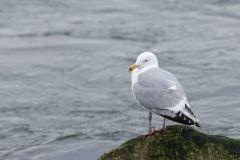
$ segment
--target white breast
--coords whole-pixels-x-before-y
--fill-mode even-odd
[[[132,71],[131,78],[132,86],[133,88],[134,84],[136,84],[138,81],[138,77],[139,71],[140,70],[136,69]]]
[[[133,95],[134,98],[137,103],[138,103],[140,102],[136,99],[133,89],[134,86],[138,81],[139,70],[137,69],[136,69],[132,71],[131,78],[132,86],[131,87]]]

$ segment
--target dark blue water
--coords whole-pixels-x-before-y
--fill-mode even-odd
[[[109,0],[71,0],[67,1],[47,0],[36,1],[26,0],[2,0],[0,4],[0,126],[0,159],[7,160],[30,160],[75,159],[95,159],[101,153],[127,139],[147,132],[147,111],[143,108],[134,103],[130,88],[130,75],[127,71],[129,65],[133,63],[138,54],[146,50],[156,52],[161,67],[170,71],[177,76],[187,92],[189,100],[202,125],[201,130],[208,133],[225,135],[234,138],[240,138],[240,98],[240,88],[239,84],[240,74],[240,29],[240,2],[233,0],[228,1],[222,0],[188,0],[184,1],[170,0],[161,1],[127,0],[115,1]],[[162,118],[155,115],[153,122],[158,129],[162,124]]]

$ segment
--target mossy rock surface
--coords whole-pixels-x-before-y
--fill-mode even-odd
[[[156,132],[150,136],[142,135],[127,141],[115,149],[103,154],[98,160],[240,160],[240,140],[231,139],[223,136],[213,135],[208,135],[197,131],[191,127],[174,125],[175,126],[168,126],[164,133]]]

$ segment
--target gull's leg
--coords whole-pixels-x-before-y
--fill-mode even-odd
[[[151,124],[152,116],[152,112],[149,112],[148,118],[149,122],[149,134],[152,134],[152,128]]]
[[[164,116],[164,119],[163,126],[161,130],[164,131],[165,131],[166,127],[166,118]]]

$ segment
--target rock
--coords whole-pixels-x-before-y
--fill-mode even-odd
[[[200,132],[196,130],[191,127],[185,126],[173,125],[175,126],[168,126],[165,132],[156,132],[150,136],[142,135],[127,141],[115,149],[103,154],[98,160],[240,160],[240,140],[231,139],[223,136],[215,135],[208,135]]]

